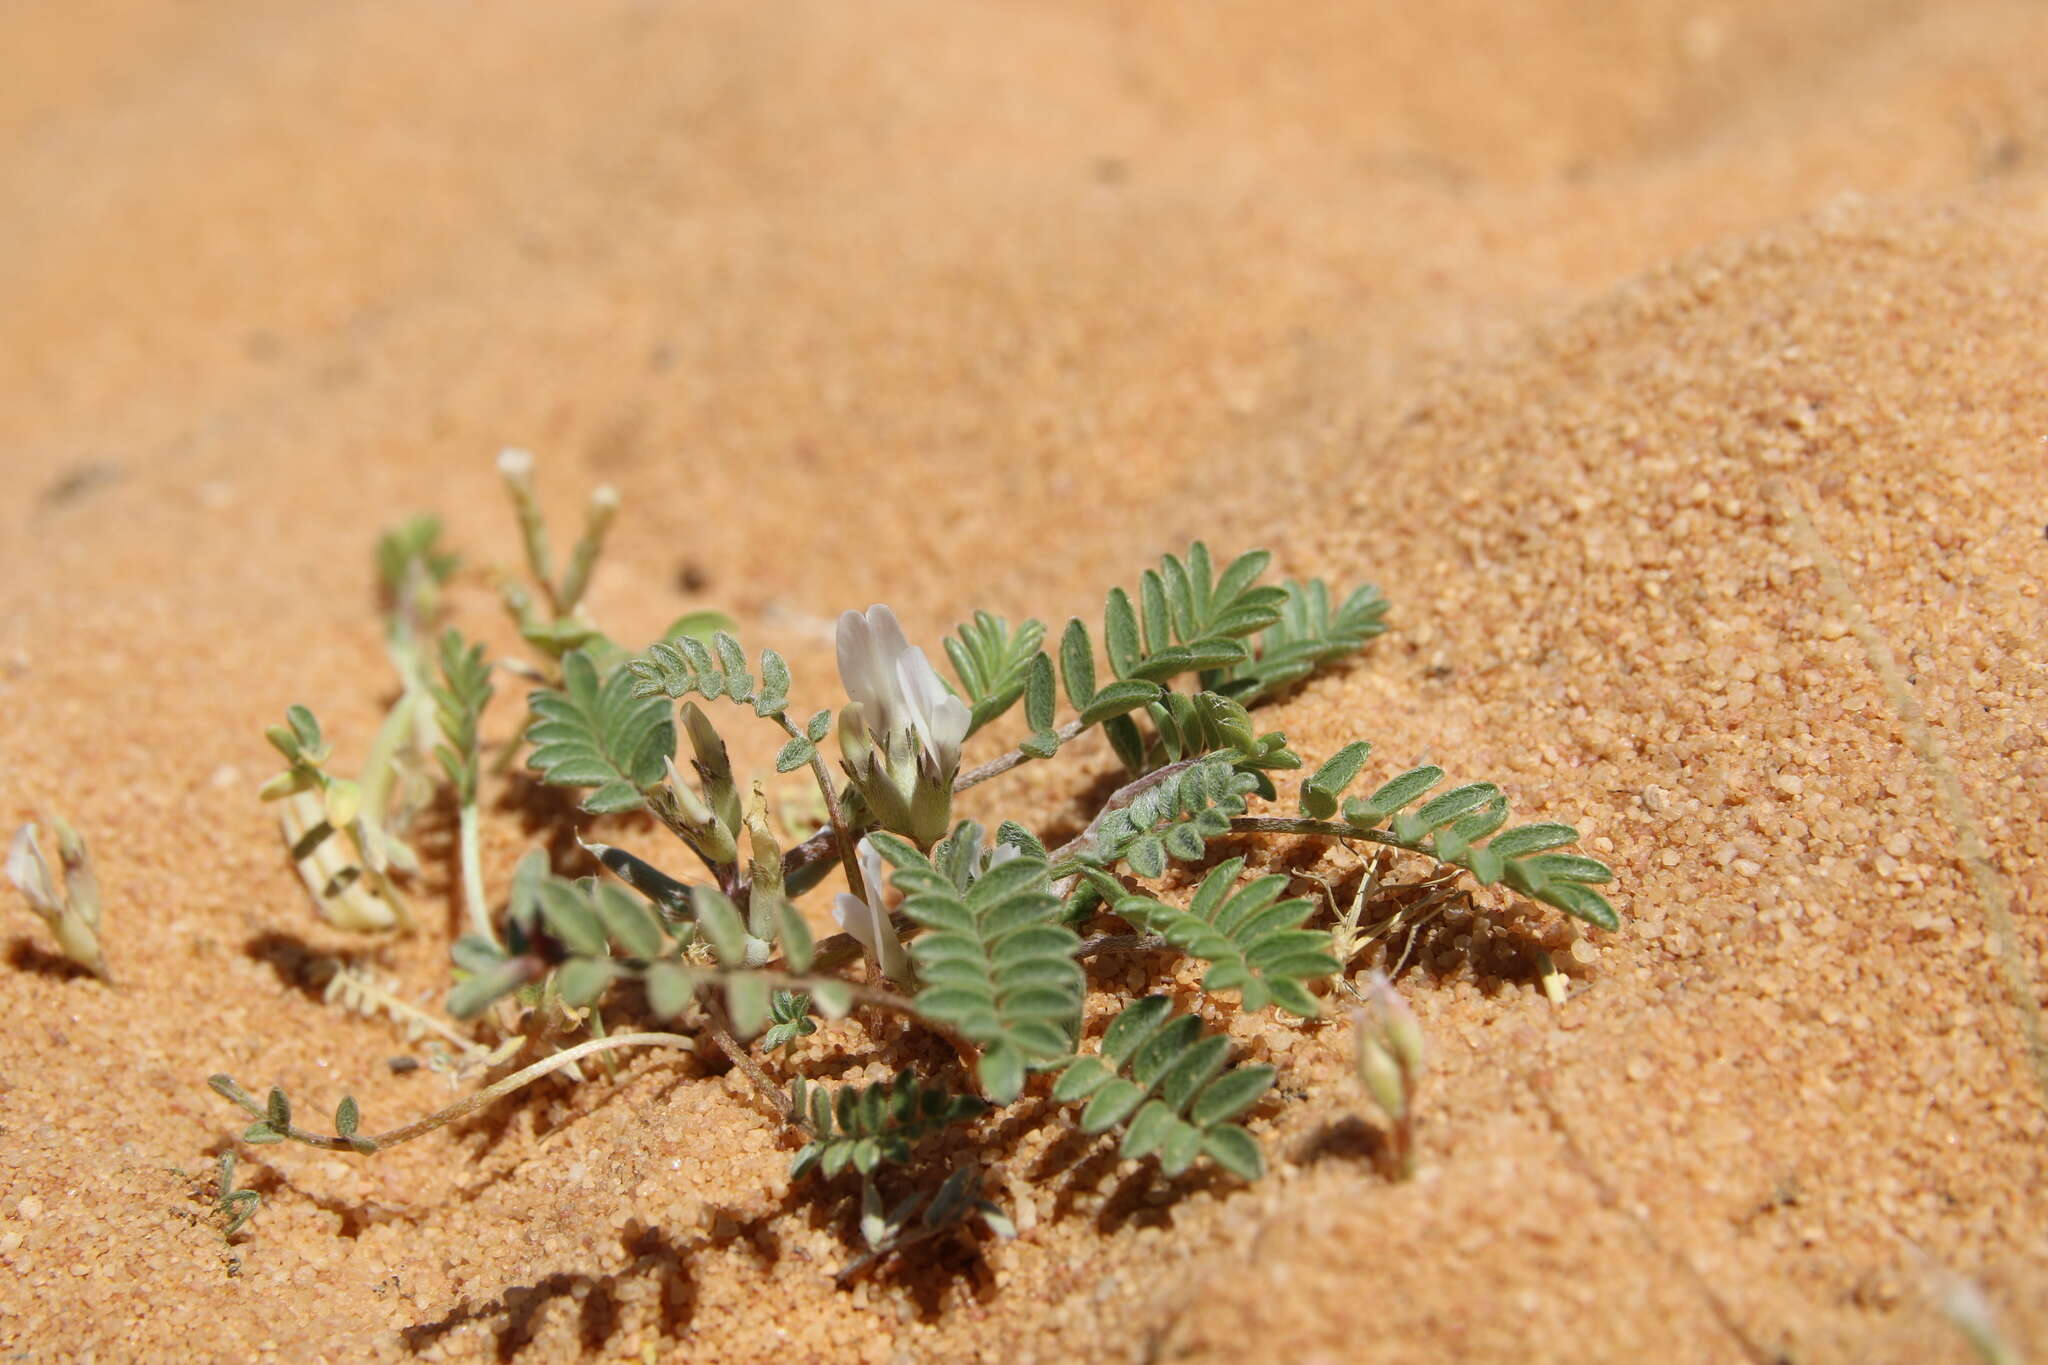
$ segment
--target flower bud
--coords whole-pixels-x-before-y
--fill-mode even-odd
[[[48,865],[37,842],[37,827],[31,822],[20,829],[11,843],[6,864],[8,878],[27,898],[34,909],[54,924],[55,918],[62,910],[62,902]]]
[[[1374,971],[1367,990],[1377,1023],[1396,1059],[1410,1076],[1420,1075],[1425,1063],[1424,1041],[1419,1023],[1408,1005],[1382,972]]]
[[[1359,1077],[1376,1104],[1392,1119],[1399,1120],[1406,1111],[1406,1089],[1400,1067],[1382,1043],[1368,1031],[1368,1027],[1361,1020],[1357,1037],[1356,1066]]]

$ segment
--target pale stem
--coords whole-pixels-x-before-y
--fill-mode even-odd
[[[471,930],[494,944],[498,943],[486,901],[481,867],[478,811],[474,797],[462,803],[459,809],[459,851],[466,910]]]
[[[570,560],[555,598],[558,613],[565,614],[573,611],[585,593],[592,572],[598,559],[618,505],[618,494],[607,485],[592,492],[583,533],[572,549]]]
[[[381,1134],[365,1135],[379,1150],[431,1132],[484,1107],[590,1055],[625,1047],[640,1046],[694,1048],[697,1040],[685,1034],[648,1032],[615,1035],[591,1040],[544,1058],[422,1119]],[[215,1091],[260,1119],[267,1118],[267,1108],[226,1075],[216,1075],[210,1082]],[[287,1139],[328,1150],[353,1151],[351,1139],[310,1132],[292,1125],[283,1134]]]
[[[530,462],[509,471],[501,464],[504,482],[515,506],[529,569],[544,591],[556,616],[563,614],[555,586],[548,538],[543,516],[535,495]]]
[[[1018,748],[956,776],[952,791],[957,794],[1011,770],[1033,757]],[[1058,741],[1063,746],[1088,727],[1077,717],[1055,731]]]

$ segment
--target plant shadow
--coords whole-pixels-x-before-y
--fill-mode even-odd
[[[65,981],[75,977],[92,979],[94,973],[60,953],[49,951],[26,936],[17,936],[11,941],[7,950],[7,964],[17,970]]]
[[[1292,1155],[1296,1165],[1306,1166],[1328,1161],[1352,1162],[1378,1168],[1385,1165],[1389,1149],[1385,1134],[1357,1115],[1347,1115],[1324,1122],[1300,1140]]]
[[[516,1360],[539,1340],[549,1307],[565,1299],[576,1303],[576,1338],[586,1358],[605,1352],[623,1324],[626,1305],[622,1290],[633,1281],[648,1281],[660,1288],[655,1326],[663,1338],[674,1343],[689,1331],[701,1296],[693,1263],[696,1253],[708,1247],[722,1247],[743,1239],[758,1247],[760,1234],[771,1220],[787,1211],[786,1206],[744,1223],[720,1219],[731,1231],[685,1242],[663,1229],[629,1222],[621,1234],[620,1249],[632,1259],[622,1269],[599,1276],[580,1271],[557,1271],[530,1283],[511,1286],[483,1303],[462,1303],[441,1317],[402,1328],[398,1336],[406,1349],[417,1356],[431,1350],[453,1333],[473,1323],[496,1322],[494,1345],[497,1360]],[[771,1261],[780,1253],[779,1245],[765,1253]]]

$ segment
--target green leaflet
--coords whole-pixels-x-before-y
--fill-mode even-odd
[[[924,1084],[913,1072],[904,1069],[890,1081],[863,1086],[847,1085],[834,1090],[808,1084],[801,1076],[792,1082],[789,1109],[790,1120],[808,1129],[813,1137],[792,1160],[791,1177],[800,1178],[815,1167],[829,1178],[851,1166],[865,1176],[884,1163],[905,1164],[915,1143],[947,1127],[977,1118],[989,1108],[982,1100]]]
[[[1311,818],[1327,820],[1337,813],[1341,793],[1357,775],[1370,751],[1371,745],[1363,740],[1345,746],[1318,768],[1301,786],[1300,803],[1303,813]]]
[[[637,809],[645,804],[644,792],[662,781],[664,761],[675,752],[676,732],[667,700],[635,698],[631,674],[617,669],[601,681],[588,655],[578,649],[562,657],[563,688],[536,690],[529,699],[534,721],[526,735],[534,747],[527,761],[549,785],[594,788],[581,802],[591,812],[612,812]]]
[[[987,869],[965,892],[911,844],[888,834],[874,834],[872,844],[895,868],[894,883],[906,896],[900,910],[927,930],[908,946],[923,986],[914,1000],[919,1012],[950,1026],[982,1049],[978,1078],[991,1101],[1008,1104],[1021,1090],[1026,1073],[1069,1056],[1080,1017],[1085,980],[1073,957],[1080,939],[1060,921],[1061,902],[1051,894],[1046,861],[1027,852]]]
[[[1513,889],[1604,930],[1619,929],[1619,915],[1593,886],[1611,881],[1612,872],[1603,862],[1583,855],[1552,852],[1577,841],[1578,833],[1572,826],[1547,821],[1503,830],[1510,804],[1497,785],[1487,782],[1468,783],[1422,801],[1445,777],[1442,769],[1429,764],[1397,775],[1366,797],[1342,801],[1343,822],[1360,831],[1385,829],[1384,840],[1468,870],[1481,885],[1507,884]],[[1357,765],[1340,765],[1335,757],[1304,786],[1301,800],[1305,811],[1326,807],[1356,775]]]
[[[436,720],[443,742],[436,750],[436,757],[456,791],[458,805],[475,801],[480,751],[478,729],[480,718],[494,691],[483,645],[477,644],[465,649],[462,635],[452,628],[442,634],[439,649],[439,682],[428,686],[435,705]]]
[[[1008,711],[1024,693],[1027,672],[1045,636],[1045,625],[1035,620],[1024,620],[1013,633],[1005,618],[978,610],[971,621],[958,626],[956,635],[945,640],[944,647],[970,707],[970,735]]]
[[[751,705],[757,716],[774,716],[787,708],[791,677],[785,660],[773,649],[764,649],[760,656],[761,677],[758,683],[748,668],[746,657],[736,638],[722,630],[713,634],[709,642],[692,635],[679,635],[649,647],[645,654],[627,661],[623,671],[631,677],[632,696],[675,700],[694,693],[712,701],[724,697],[739,705]]]
[[[1281,691],[1328,664],[1362,649],[1368,642],[1384,632],[1388,601],[1375,585],[1359,586],[1333,612],[1328,588],[1320,579],[1302,583],[1290,580],[1283,585],[1285,596],[1276,620],[1259,638],[1254,659],[1231,670],[1216,688],[1250,706]]]
[[[1198,1156],[1206,1156],[1249,1182],[1263,1174],[1263,1159],[1255,1140],[1234,1120],[1252,1106],[1274,1082],[1272,1066],[1228,1067],[1229,1043],[1223,1035],[1203,1035],[1199,1020],[1191,1015],[1173,1016],[1170,997],[1155,994],[1132,1002],[1109,1024],[1098,1055],[1077,1057],[1066,1065],[1054,1087],[1054,1099],[1069,1103],[1087,1101],[1081,1117],[1082,1131],[1093,1134],[1124,1126],[1120,1155],[1136,1158],[1158,1153],[1163,1172],[1170,1177],[1184,1172]]]
[[[1124,896],[1111,903],[1116,915],[1161,934],[1172,946],[1212,964],[1202,983],[1207,991],[1237,990],[1245,1011],[1259,1010],[1270,1004],[1302,1017],[1315,1017],[1320,1005],[1306,984],[1339,971],[1328,931],[1301,928],[1315,906],[1307,899],[1280,900],[1288,878],[1277,874],[1258,878],[1233,891],[1243,867],[1242,857],[1219,864],[1205,877],[1185,911],[1141,896]]]
[[[1109,812],[1098,822],[1094,846],[1082,856],[1091,865],[1107,868],[1124,861],[1138,876],[1153,878],[1163,875],[1169,857],[1185,862],[1202,858],[1208,840],[1228,833],[1232,817],[1245,813],[1247,796],[1260,788],[1259,776],[1238,770],[1234,754],[1212,754],[1191,761],[1178,772],[1166,773],[1123,808]]]

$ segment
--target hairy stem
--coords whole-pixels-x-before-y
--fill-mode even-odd
[[[956,776],[952,789],[955,794],[1010,771],[1033,757],[1018,748]],[[1057,739],[1062,746],[1087,728],[1077,716],[1056,731]]]
[[[727,1057],[745,1076],[780,1119],[787,1105],[782,1090],[753,1059],[749,1049],[734,1037],[723,1001],[716,993],[707,993],[702,999],[709,1019],[708,1030],[714,1042]]]
[[[855,852],[855,842],[842,821],[836,792],[822,754],[814,744],[809,765],[825,803],[830,832],[851,892],[856,898],[867,899]],[[808,738],[788,718],[786,711],[777,711],[774,718],[791,738]]]
[[[1412,852],[1416,851],[1387,830],[1358,828],[1347,824],[1303,818],[1258,816],[1239,816],[1231,820],[1232,833],[1289,834],[1371,842]]]
[[[1127,934],[1123,935],[1104,935],[1084,940],[1074,954],[1077,960],[1113,952],[1134,951],[1156,951],[1170,946],[1162,936],[1149,934]]]
[[[1128,806],[1143,792],[1193,767],[1203,759],[1196,757],[1169,764],[1132,780],[1112,793],[1081,833],[1049,854],[1049,862],[1055,865],[1080,853],[1093,843],[1104,819],[1114,810]]]
[[[546,526],[534,489],[532,457],[524,452],[507,451],[500,455],[498,464],[501,477],[514,504],[529,570],[548,598],[554,616],[562,615],[562,609],[557,593]]]
[[[581,601],[598,558],[619,503],[618,493],[609,485],[600,485],[590,497],[583,534],[573,546],[569,563],[555,594],[558,614],[572,612]]]

